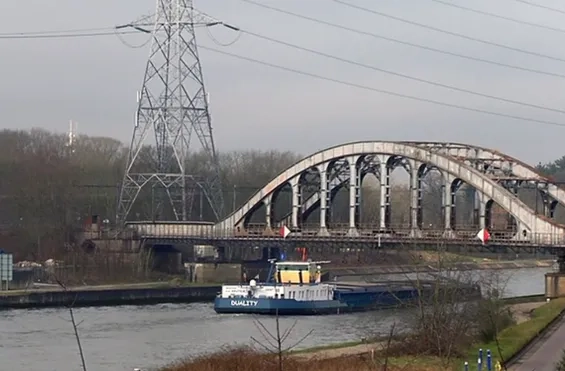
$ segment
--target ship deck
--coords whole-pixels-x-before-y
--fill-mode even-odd
[[[396,291],[413,290],[417,288],[431,288],[434,286],[434,282],[430,281],[420,281],[417,285],[416,283],[404,280],[405,281],[390,281],[374,282],[352,281],[342,281],[332,282],[336,285],[336,289],[343,292],[352,291],[389,291],[393,290]]]

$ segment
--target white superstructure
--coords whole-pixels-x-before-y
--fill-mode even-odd
[[[321,274],[320,262],[277,262],[275,265],[275,278],[274,282],[260,283],[253,279],[248,284],[236,285],[222,285],[221,298],[228,298],[257,299],[261,298],[272,299],[293,299],[299,301],[304,301],[333,300],[334,296],[335,285],[320,282]]]
[[[221,298],[249,298],[294,299],[298,301],[329,300],[333,299],[335,286],[323,283],[302,285],[298,284],[280,284],[272,283],[257,285],[256,280],[251,280],[249,284],[245,285],[222,285]]]

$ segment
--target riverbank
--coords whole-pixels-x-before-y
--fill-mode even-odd
[[[56,285],[35,284],[33,287],[23,290],[0,291],[0,309],[33,308],[72,306],[77,307],[91,306],[144,305],[164,303],[177,303],[208,302],[213,301],[217,293],[221,291],[221,284],[192,284],[178,279],[150,283],[80,286],[70,287],[66,290]],[[421,264],[399,266],[375,266],[330,268],[328,273],[331,280],[349,278],[355,280],[370,279],[374,282],[379,276],[391,274],[425,273],[437,271],[437,264],[433,260],[438,254],[429,254],[429,256],[423,256]],[[550,268],[553,264],[553,260],[528,260],[502,261],[464,257],[468,261],[460,262],[461,256],[456,256],[450,260],[446,261],[450,269],[463,271],[476,270],[512,270],[530,268]]]
[[[305,360],[313,360],[337,358],[338,357],[366,354],[377,349],[384,349],[386,346],[386,341],[382,340],[371,341],[363,340],[324,345],[316,347],[300,349],[289,353],[294,357]],[[535,310],[546,304],[545,299],[543,295],[531,295],[505,299],[503,300],[508,303],[508,308],[511,312],[516,322],[516,326],[531,320]]]
[[[44,287],[25,290],[17,290],[0,292],[0,309],[20,309],[54,307],[71,306],[76,307],[97,306],[132,305],[144,305],[164,303],[184,303],[213,301],[218,292],[221,291],[221,285],[202,285],[176,284],[172,282],[156,282],[150,283],[70,287],[66,289],[59,287]]]
[[[386,356],[387,342],[358,343],[342,347],[320,347],[283,355],[282,360],[285,370],[297,370],[308,369],[312,371],[330,371],[367,370],[380,369],[385,361],[389,371],[435,371],[439,370],[452,371],[462,369],[464,361],[469,361],[471,371],[476,369],[472,361],[476,359],[479,348],[493,350],[493,364],[502,359],[509,360],[548,329],[565,311],[565,298],[553,300],[549,303],[525,303],[513,304],[509,307],[515,316],[516,323],[499,333],[497,342],[486,343],[477,343],[465,352],[466,357],[441,359],[436,357],[408,356]],[[263,371],[277,369],[280,361],[277,356],[247,348],[236,348],[180,362],[161,369],[163,371],[189,371],[196,370],[217,371],[231,369],[250,371]],[[401,338],[396,342],[402,342]]]
[[[526,297],[511,298],[504,300],[509,303],[517,302],[507,306],[514,318],[515,324],[502,331],[498,337],[498,344],[494,341],[487,344],[477,344],[468,353],[468,359],[473,360],[478,353],[478,349],[493,349],[493,364],[504,361],[507,366],[514,365],[519,357],[534,343],[544,336],[545,332],[551,328],[553,324],[562,319],[565,312],[565,298],[555,300],[551,302],[540,301],[540,296],[528,296]],[[387,347],[387,341],[376,341],[368,343],[364,341],[359,341],[304,349],[291,353],[292,357],[305,361],[315,361],[379,353]],[[395,357],[390,360],[392,365],[410,362],[423,367],[408,368],[416,370],[426,370],[428,366],[439,365],[441,361],[430,358],[423,359],[404,357]],[[464,363],[463,359],[461,362],[454,362],[453,369],[458,369],[457,363]],[[469,362],[471,371],[475,369],[473,362]],[[496,351],[497,347],[501,352]]]

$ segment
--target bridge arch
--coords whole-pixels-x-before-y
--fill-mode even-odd
[[[565,190],[555,184],[554,180],[542,174],[532,166],[519,159],[496,150],[474,145],[459,143],[418,142],[411,141],[407,142],[403,142],[411,145],[422,146],[428,148],[433,152],[437,152],[449,155],[458,158],[468,155],[468,151],[472,151],[477,159],[487,160],[504,161],[508,162],[508,171],[517,177],[525,179],[537,180],[541,183],[547,183],[547,192],[551,198],[559,204],[565,207]],[[551,210],[555,210],[555,203]]]
[[[335,162],[340,159],[346,159],[351,163],[357,164],[359,157],[374,154],[391,157],[400,156],[416,163],[424,163],[436,168],[443,174],[449,175],[454,179],[459,179],[477,190],[488,200],[492,200],[514,216],[519,226],[519,230],[526,230],[528,235],[537,234],[558,235],[563,236],[565,227],[534,213],[530,208],[499,184],[477,169],[465,164],[450,154],[435,150],[426,145],[426,142],[401,142],[367,141],[346,144],[333,147],[323,150],[303,159],[280,174],[254,195],[239,209],[220,222],[216,224],[215,229],[228,229],[240,226],[245,217],[259,204],[285,184],[289,182],[294,185],[302,173],[311,168]],[[349,185],[355,189],[354,184]]]

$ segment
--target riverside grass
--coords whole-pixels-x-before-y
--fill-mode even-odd
[[[492,353],[493,365],[497,362],[502,362],[511,358],[519,352],[533,339],[545,329],[560,315],[565,311],[565,298],[559,298],[551,301],[533,310],[531,319],[516,325],[511,326],[501,332],[498,336],[498,347],[495,341],[484,344],[477,344],[472,348],[468,354],[469,360],[476,360],[479,349],[490,349]],[[470,370],[477,370],[475,362],[470,362]]]
[[[479,348],[492,350],[493,364],[503,359],[507,360],[520,351],[527,343],[541,332],[556,318],[565,310],[565,298],[559,298],[545,304],[535,309],[530,320],[508,327],[498,335],[498,347],[495,341],[488,343],[477,343],[469,350],[467,358],[454,360],[447,366],[443,365],[440,359],[433,357],[391,357],[388,361],[387,371],[436,371],[440,370],[451,371],[460,370],[465,361],[469,361],[470,370],[476,370],[475,362]],[[278,371],[279,367],[276,355],[262,353],[248,347],[225,348],[218,352],[177,362],[161,369],[161,371],[221,371],[225,370],[244,371]],[[370,354],[343,355],[334,357],[316,357],[315,353],[321,350],[335,350],[344,349],[348,346],[355,346],[359,343],[345,343],[342,348],[338,345],[301,350],[297,354],[311,353],[312,357],[305,359],[291,355],[285,355],[284,364],[284,371],[338,371],[371,370],[382,369],[384,358],[377,353],[373,358]],[[500,347],[502,358],[498,353]]]

